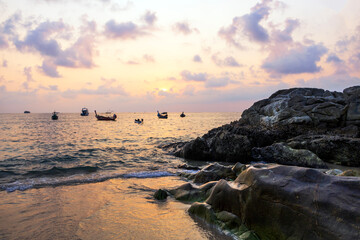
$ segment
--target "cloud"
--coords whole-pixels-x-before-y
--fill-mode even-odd
[[[63,32],[66,28],[65,24],[61,21],[55,22],[51,22],[47,21],[42,23],[35,29],[28,32],[26,36],[24,40],[25,41],[15,40],[15,44],[18,50],[23,51],[38,51],[42,55],[55,57],[60,54],[61,50],[59,43],[54,39],[49,37],[53,34]]]
[[[201,63],[202,61],[201,57],[199,55],[195,55],[193,58],[194,63],[195,62],[197,62]]]
[[[26,77],[26,81],[29,82],[35,82],[35,81],[32,76],[32,68],[30,67],[24,67],[23,72]]]
[[[185,70],[180,73],[180,76],[181,74],[183,80],[188,81],[192,81],[203,82],[207,80],[208,75],[205,73],[192,73],[189,71]]]
[[[0,24],[0,49],[8,48],[10,40],[8,39],[15,37],[16,33],[15,32],[16,26],[19,22],[21,19],[21,14],[19,11],[11,16],[6,20]]]
[[[83,24],[80,28],[82,34],[74,43],[67,48],[63,50],[60,45],[57,39],[63,37],[61,34],[66,31],[72,30],[69,26],[65,25],[62,21],[52,22],[47,21],[39,24],[35,29],[28,31],[24,40],[15,39],[14,44],[19,51],[36,52],[44,57],[43,65],[38,68],[47,76],[56,78],[61,77],[57,70],[58,66],[73,68],[90,68],[95,67],[95,63],[92,61],[95,54],[95,48],[96,24],[92,21],[87,21],[86,17],[82,17]],[[71,33],[70,31],[67,35]]]
[[[225,77],[221,78],[211,78],[206,81],[205,86],[205,87],[210,88],[216,88],[223,87],[227,86],[230,82],[230,79],[228,77]]]
[[[79,95],[96,95],[107,96],[112,95],[123,96],[127,96],[129,95],[124,89],[121,85],[115,86],[107,86],[106,84],[100,86],[96,89],[89,89],[85,88],[78,90],[67,90],[61,93],[62,96],[66,98],[74,98],[78,96]]]
[[[242,46],[237,39],[237,22],[238,18],[234,18],[233,21],[233,22],[230,26],[226,27],[222,27],[218,32],[219,37],[224,39],[227,43],[234,46],[238,48],[242,48]]]
[[[239,40],[240,38],[240,33],[247,37],[251,41],[253,41],[262,43],[266,43],[270,40],[268,31],[262,26],[259,24],[262,20],[267,18],[270,13],[271,8],[269,7],[269,3],[273,0],[262,0],[262,2],[255,5],[251,10],[249,14],[241,15],[243,16],[234,17],[231,24],[227,27],[223,27],[218,31],[218,35],[222,38],[228,43],[238,48],[242,48],[242,45]]]
[[[266,59],[262,65],[262,68],[271,73],[288,74],[311,73],[319,72],[322,68],[316,64],[321,58],[328,50],[327,48],[320,44],[316,45],[306,46],[299,46],[295,48],[288,50],[279,55],[275,56],[271,56]]]
[[[341,63],[344,61],[340,59],[336,54],[332,53],[331,55],[330,53],[326,60],[326,62],[331,63],[329,62],[337,63]]]
[[[157,20],[157,17],[155,12],[152,12],[148,11],[143,15],[142,19],[148,24],[146,25],[153,26]]]
[[[271,35],[271,36],[277,44],[278,43],[291,42],[293,41],[292,36],[293,31],[300,26],[300,24],[299,20],[295,19],[287,19],[285,22],[285,26],[284,30],[282,30],[274,29]]]
[[[5,68],[8,67],[8,63],[7,60],[3,60],[2,66]]]
[[[212,59],[215,64],[220,67],[241,67],[242,65],[237,62],[232,56],[226,57],[225,59],[221,59],[217,56],[220,54],[214,54],[213,56],[212,54]]]
[[[194,32],[199,32],[198,29],[194,28],[191,28],[189,24],[190,23],[184,22],[179,22],[175,23],[173,27],[173,31],[186,35],[188,35]]]
[[[115,20],[109,20],[105,25],[105,34],[108,38],[115,39],[121,39],[125,40],[130,39],[136,39],[147,34],[143,29],[134,23],[132,22],[116,23]]]
[[[40,65],[38,68],[46,75],[54,78],[58,78],[61,77],[57,70],[57,66],[54,64],[52,60],[44,60],[41,67]]]
[[[251,40],[258,42],[268,42],[269,40],[269,35],[266,29],[260,25],[260,21],[267,18],[270,12],[270,7],[267,5],[273,0],[263,0],[262,2],[257,4],[252,8],[250,13],[242,16],[240,20],[241,20],[242,24],[241,25],[243,34],[249,38]]]

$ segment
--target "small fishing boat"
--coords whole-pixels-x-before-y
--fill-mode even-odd
[[[95,113],[95,118],[96,116],[97,120],[106,121],[115,121],[117,117],[116,113],[115,115],[114,113],[113,116],[102,116],[97,114],[96,110],[94,111]]]
[[[168,116],[167,112],[158,113],[160,112],[158,110],[157,113],[158,118],[163,119],[167,119],[168,117]]]
[[[138,124],[141,124],[145,121],[142,119],[135,119],[135,121],[134,122]]]
[[[88,109],[84,107],[83,109],[82,107],[81,114],[79,115],[84,116],[88,116],[89,114],[89,113]]]
[[[181,118],[182,116],[182,118],[186,116],[183,111],[180,115]]]
[[[26,111],[25,109],[24,114],[29,114],[31,112],[27,110]]]
[[[51,118],[53,120],[58,120],[58,114],[57,116],[58,113],[54,111]]]

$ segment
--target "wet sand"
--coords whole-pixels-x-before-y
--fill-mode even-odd
[[[0,239],[132,239],[231,239],[213,228],[198,222],[188,215],[187,210],[189,206],[169,198],[165,201],[157,201],[152,197],[155,189],[172,187],[185,183],[178,177],[164,177],[160,178],[134,179],[114,179],[99,183],[32,189],[25,191],[17,191],[10,193],[0,191]]]

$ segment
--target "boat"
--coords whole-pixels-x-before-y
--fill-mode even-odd
[[[165,119],[169,118],[168,117],[168,116],[167,112],[158,113],[160,112],[158,110],[157,113],[158,118]]]
[[[54,111],[51,118],[53,120],[58,120],[58,114],[57,116],[58,113]]]
[[[29,114],[31,112],[27,110],[26,111],[25,109],[24,114]]]
[[[138,124],[141,124],[145,121],[142,119],[135,119],[135,121],[134,122]]]
[[[112,114],[114,112],[112,110],[108,110],[104,113],[107,114]]]
[[[182,116],[182,118],[186,116],[183,111],[180,115],[181,118]]]
[[[89,113],[88,109],[84,107],[83,109],[82,107],[81,114],[79,115],[84,116],[88,116],[89,114]]]
[[[97,120],[106,121],[115,121],[117,117],[116,113],[115,115],[114,113],[113,116],[102,116],[97,114],[96,110],[94,111],[95,113],[95,118],[96,116]]]

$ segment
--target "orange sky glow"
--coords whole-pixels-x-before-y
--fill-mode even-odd
[[[295,87],[314,87],[338,91],[347,87],[360,84],[360,2],[356,0],[277,1],[273,0],[244,1],[232,0],[189,1],[141,0],[126,1],[110,0],[73,1],[67,0],[24,0],[8,1],[0,0],[0,109],[0,113],[14,113],[29,110],[33,112],[79,112],[83,106],[100,112],[110,109],[117,112],[153,112],[157,111],[214,112],[228,111],[241,112],[255,101],[268,97],[272,93],[280,89]]]

